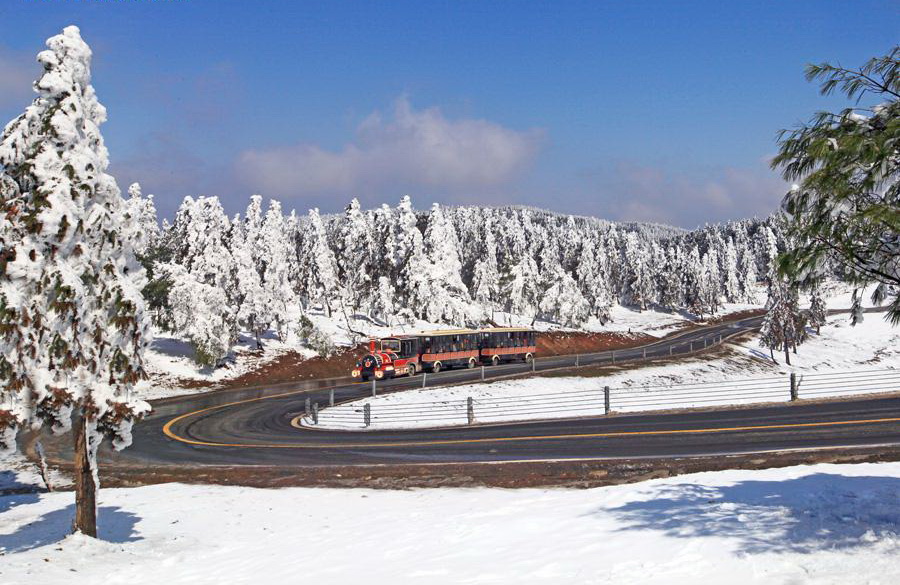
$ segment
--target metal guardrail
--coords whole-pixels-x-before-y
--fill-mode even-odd
[[[437,426],[525,420],[543,420],[633,412],[769,402],[785,402],[866,393],[900,391],[900,369],[880,369],[851,372],[793,374],[781,376],[685,384],[608,387],[604,386],[584,390],[486,398],[469,397],[454,399],[396,404],[374,404],[360,400],[321,409],[308,406],[303,424],[330,424],[339,428],[360,429],[385,424],[395,427],[409,422],[412,427],[432,423]]]

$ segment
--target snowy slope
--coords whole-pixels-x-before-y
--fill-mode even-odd
[[[900,463],[877,464],[804,466],[760,471],[733,471],[702,473],[629,485],[579,490],[547,489],[506,490],[485,488],[389,491],[293,488],[276,490],[172,484],[100,491],[100,533],[105,542],[67,535],[72,517],[72,493],[0,496],[0,583],[83,584],[126,584],[363,583],[479,583],[483,584],[640,583],[678,584],[857,583],[888,584],[900,582]]]

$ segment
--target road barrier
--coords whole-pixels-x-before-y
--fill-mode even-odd
[[[654,385],[610,387],[598,379],[598,389],[479,398],[470,396],[460,399],[392,404],[355,401],[320,410],[315,405],[315,418],[307,414],[303,422],[345,428],[363,428],[382,425],[393,427],[412,426],[443,426],[469,424],[490,422],[567,418],[646,411],[817,399],[867,393],[900,391],[900,369],[881,369],[854,372],[810,373],[675,385]]]

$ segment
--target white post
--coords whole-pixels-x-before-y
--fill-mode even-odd
[[[472,397],[467,397],[467,416],[468,424],[471,425],[474,423],[474,403]]]
[[[331,388],[329,394],[329,406],[334,406],[334,390],[335,389]]]
[[[371,392],[372,397],[376,397],[376,381],[373,377],[372,383]]]
[[[483,365],[481,365],[481,381],[485,381],[485,366]]]

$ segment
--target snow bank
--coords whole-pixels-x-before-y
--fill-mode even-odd
[[[695,474],[637,484],[581,490],[545,489],[504,490],[487,488],[392,491],[293,488],[270,490],[237,487],[172,484],[100,491],[99,529],[103,542],[68,535],[73,512],[71,492],[0,497],[0,580],[5,583],[78,584],[82,583],[193,584],[306,582],[315,583],[549,583],[657,583],[669,585],[704,583],[896,583],[900,578],[900,463],[804,466],[760,471],[729,471]]]

